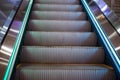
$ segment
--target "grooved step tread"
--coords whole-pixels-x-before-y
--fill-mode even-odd
[[[30,14],[30,19],[35,19],[48,20],[86,20],[87,19],[86,16],[85,12],[65,12],[51,11],[32,11],[31,16]]]
[[[60,63],[73,64],[71,63],[76,64],[92,64],[90,63],[94,64],[96,64],[100,63],[98,64],[104,63],[104,59],[105,57],[103,48],[99,47],[88,47],[72,46],[56,46],[52,47],[51,45],[51,47],[43,46],[23,46],[22,49],[21,53],[20,60],[22,63],[26,62],[33,63],[55,63],[59,64],[57,63],[62,64]]]
[[[87,20],[87,16],[85,12],[83,10],[82,5],[80,5],[80,0],[34,0],[34,3],[29,20],[27,30],[25,34],[23,43],[21,51],[21,54],[19,55],[20,63],[16,68],[15,79],[13,80],[117,80],[113,68],[104,64],[105,62],[105,53],[103,48],[101,47],[96,47],[98,46],[97,41],[97,37],[95,33],[91,31],[91,26],[89,22]]]
[[[18,66],[17,69],[18,74],[16,75],[20,75],[20,76],[20,80],[116,80],[115,76],[116,75],[112,73],[114,72],[112,68],[106,65],[102,64],[62,64],[64,65],[60,64],[22,64]],[[19,77],[15,77],[18,79]]]
[[[79,4],[80,3],[79,0],[35,0],[35,3],[41,3],[54,4]]]
[[[79,32],[90,32],[91,30],[91,26],[89,22],[90,21],[69,21],[55,20],[29,20],[28,27],[27,28],[28,32],[29,30],[32,31],[59,31],[57,32],[62,31],[71,31],[71,32],[73,31],[76,32],[74,31]]]
[[[97,38],[95,33],[93,32],[43,32],[31,31],[27,31],[24,39],[24,45],[30,45],[34,46],[32,45],[41,46],[96,46],[97,42]]]
[[[70,5],[56,4],[34,4],[32,11],[38,10],[43,11],[82,11],[82,6],[80,5]]]

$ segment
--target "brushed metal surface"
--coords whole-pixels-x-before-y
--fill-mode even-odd
[[[95,15],[98,21],[99,21],[103,28],[109,38],[109,39],[113,45],[113,46],[118,53],[119,57],[120,55],[120,35],[119,37],[120,31],[120,20],[117,16],[108,6],[103,0],[88,0],[89,5],[91,9]]]
[[[11,25],[12,21],[12,20],[14,17],[17,11],[17,9],[18,9],[21,2],[21,0],[14,0],[16,1],[8,0],[4,0],[6,1],[1,1],[2,4],[0,6],[0,12],[1,10],[0,15],[0,20],[4,20],[5,21],[1,24],[0,35],[0,43],[1,45],[6,35],[10,25]]]
[[[24,11],[27,7],[27,6],[28,0],[26,1],[27,0],[23,0],[25,1],[23,2],[21,7],[17,14],[15,19],[12,24],[10,30],[7,35],[3,43],[3,45],[1,45],[0,54],[1,55],[0,58],[0,71],[2,71],[0,74],[1,75],[0,78],[1,80],[3,76],[6,68],[8,64],[9,59],[13,50],[13,47],[15,43],[16,39],[20,29],[24,15]],[[114,28],[112,26],[107,20],[105,16],[104,16],[100,10],[102,8],[98,8],[98,7],[92,0],[88,0],[89,4],[91,8],[92,11],[93,9],[94,15],[95,13],[97,19],[99,20],[107,34],[110,40],[113,44],[116,50],[119,54],[120,56],[120,39],[118,34]],[[116,24],[117,26],[118,24],[117,20],[113,17],[112,15],[110,19],[115,19],[115,20],[111,21],[113,22],[114,21]],[[106,15],[109,14],[108,17],[110,17],[110,15],[111,14],[107,13],[108,11],[110,12],[112,11],[107,10],[107,12],[106,10],[104,11],[104,8],[103,10],[106,14]],[[120,26],[116,27],[119,31],[119,27]],[[98,5],[102,4],[103,3],[98,3]],[[102,1],[100,0],[95,0],[98,1]]]
[[[21,27],[24,16],[24,13],[23,13],[27,7],[28,3],[28,1],[27,0],[23,0],[23,1],[20,8],[19,9],[14,19],[8,32],[4,40],[2,45],[0,45],[1,46],[0,51],[0,56],[1,54],[0,59],[0,80],[2,80],[5,72],[8,65],[8,63],[12,53],[14,45],[16,41],[17,36]],[[0,3],[8,3],[13,2],[13,4],[16,4],[15,1],[21,1],[19,0],[7,0],[9,1],[6,0],[4,1],[0,1]],[[11,6],[10,9],[8,8],[4,8],[7,9],[8,9],[11,11],[12,10],[14,9],[11,9]],[[0,19],[0,22],[4,22],[6,20],[2,21]],[[0,23],[2,24],[0,26],[3,24],[5,23]],[[7,15],[6,17],[8,18]],[[4,35],[4,32],[3,33]]]

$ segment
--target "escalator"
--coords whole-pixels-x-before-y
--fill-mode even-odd
[[[17,66],[12,80],[64,80],[117,80],[117,78],[113,68],[110,66],[106,64],[105,59],[106,61],[105,53],[104,49],[100,46],[98,38],[96,34],[92,28],[92,26],[81,4],[80,0],[34,0],[34,2],[30,16],[24,37],[23,42],[22,48],[20,51],[19,57],[17,58],[19,63]]]

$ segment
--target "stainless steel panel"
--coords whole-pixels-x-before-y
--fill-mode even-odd
[[[95,0],[95,2],[99,7],[104,14],[111,23],[115,29],[116,29],[119,34],[120,34],[120,18],[113,12],[115,11],[112,11],[106,3],[102,0]]]
[[[104,30],[109,38],[109,39],[113,45],[115,49],[119,54],[120,57],[120,35],[119,37],[120,33],[120,20],[116,15],[108,6],[103,0],[87,0],[87,2],[88,2],[91,9],[102,26]]]
[[[6,0],[4,1],[0,1],[0,3],[2,3],[0,6],[0,20],[4,21],[3,20],[5,21],[3,22],[1,22],[0,29],[0,43],[1,45],[7,32],[7,30],[8,30],[13,18],[14,18],[15,14],[16,13],[19,6],[21,2],[21,0],[13,0],[15,1],[9,0],[10,1]]]
[[[26,10],[28,2],[29,1],[23,0],[22,4],[17,13],[13,22],[12,23],[7,35],[6,36],[2,45],[1,44],[0,55],[1,55],[0,58],[0,80],[2,80],[5,72],[8,65],[9,60],[11,56],[15,42],[16,42],[16,39],[20,29],[23,22],[22,22],[24,17],[24,13],[22,13]],[[13,2],[15,1],[12,0],[8,0]],[[4,35],[4,32],[3,33]]]

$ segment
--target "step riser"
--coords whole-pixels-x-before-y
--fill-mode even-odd
[[[36,4],[34,5],[32,10],[35,11],[35,10],[42,11],[82,11],[82,6],[78,5],[57,5],[53,4],[55,5],[51,4]]]
[[[62,64],[60,63],[65,64],[94,64],[98,63],[99,64],[104,63],[104,50],[101,48],[97,48],[93,47],[95,48],[79,47],[52,47],[54,48],[50,47],[37,47],[33,46],[35,47],[31,47],[27,46],[29,47],[23,47],[22,50],[20,58],[22,59],[20,59],[22,63],[43,63],[43,64],[47,63],[56,64],[54,63],[58,64]]]
[[[58,21],[52,20],[54,21],[48,20],[30,20],[28,26],[27,30],[36,31],[67,31],[65,32],[70,31],[72,32],[73,30],[74,32],[76,31],[79,32],[77,31],[81,32],[79,31],[84,32],[90,32],[91,31],[91,27],[89,22],[87,21]]]
[[[63,32],[64,33],[58,32],[34,32],[28,31],[30,32],[26,32],[25,38],[24,41],[24,45],[28,45],[35,46],[33,45],[40,46],[96,46],[97,44],[97,40],[96,40],[97,38],[95,34],[96,33],[77,33]]]
[[[87,18],[86,19],[86,14],[83,12],[57,12],[43,11],[32,11],[32,13],[30,17],[30,19],[35,19],[48,20],[86,20]]]

